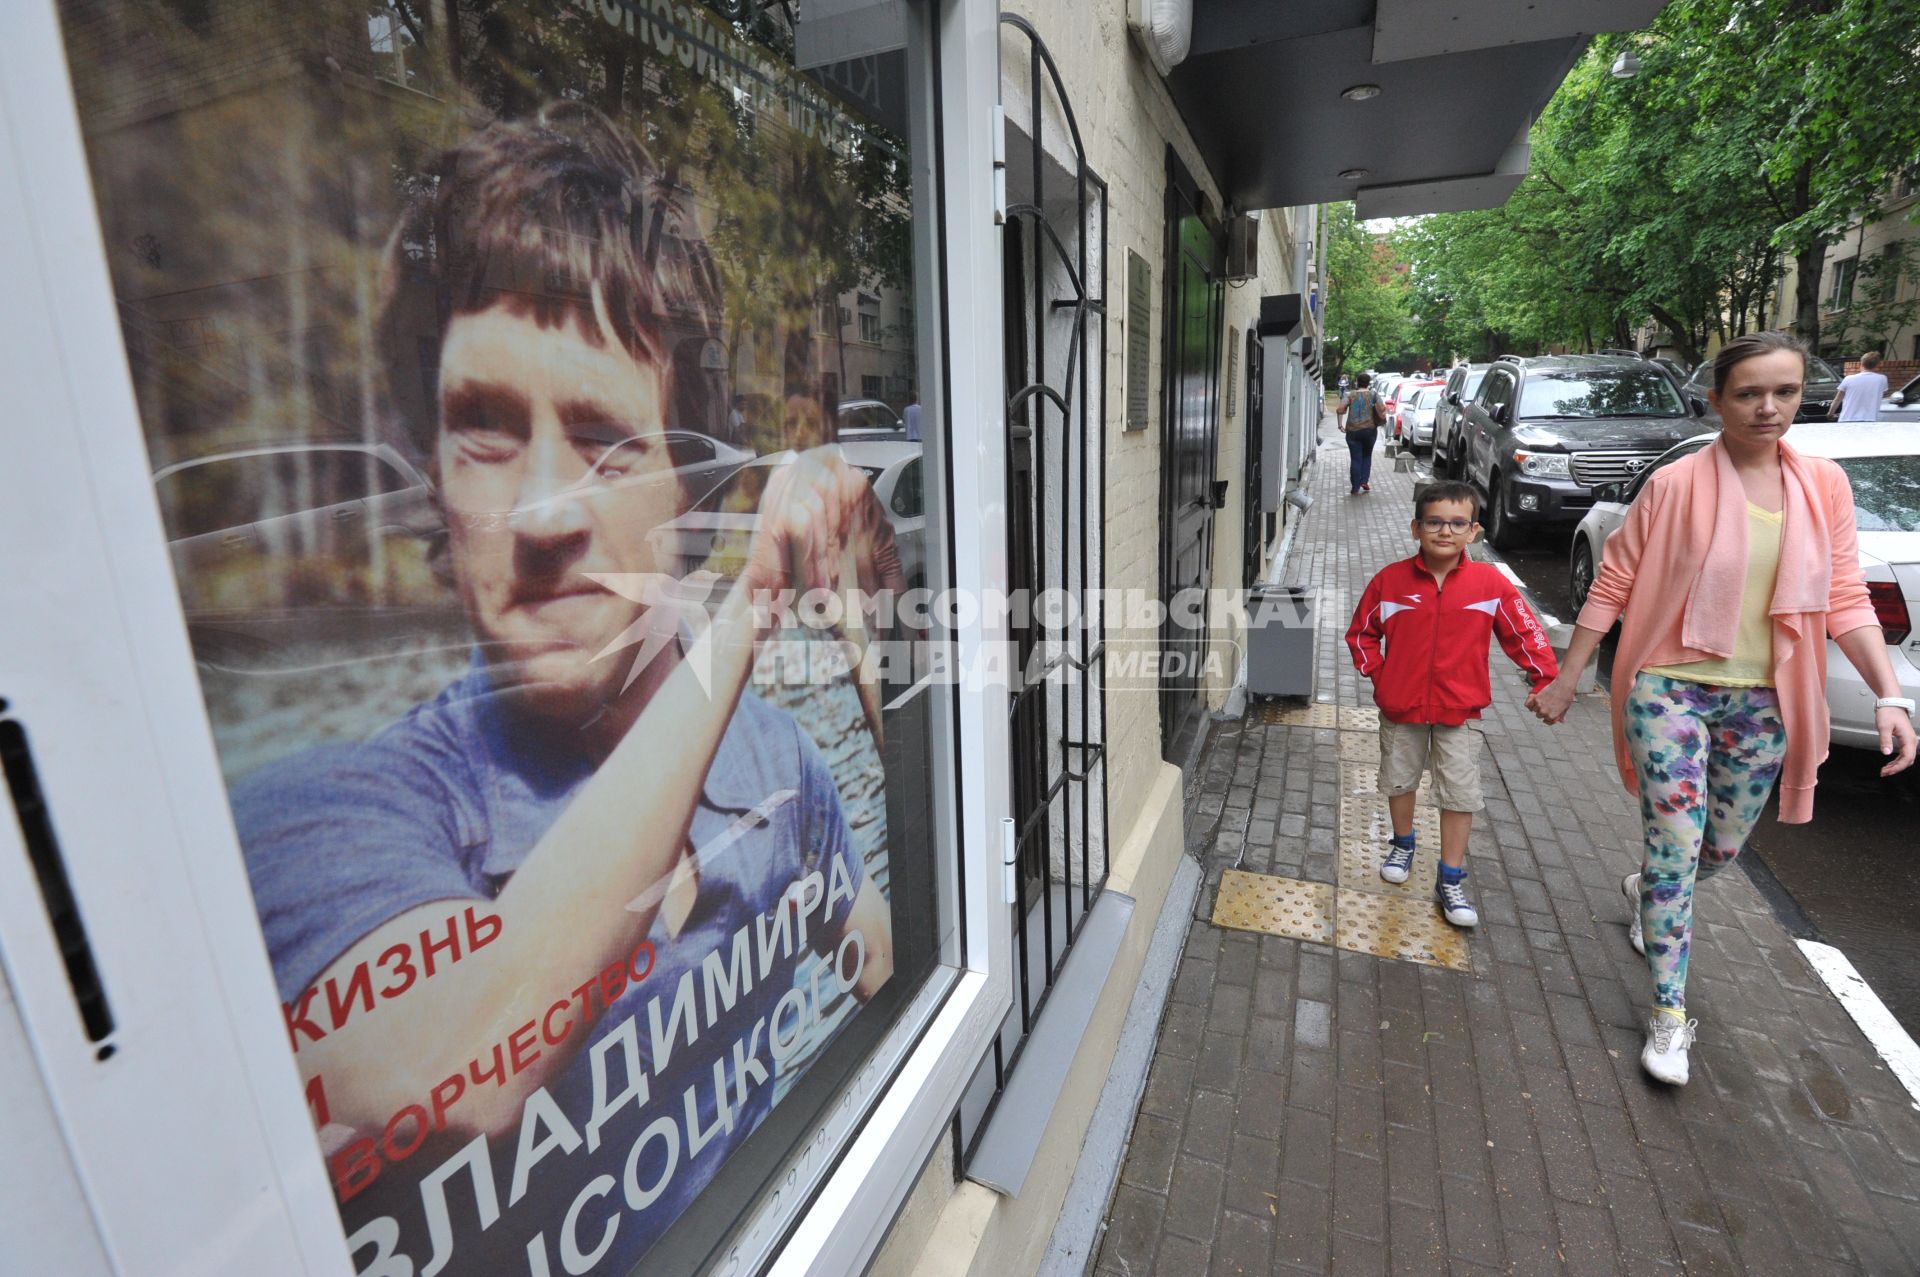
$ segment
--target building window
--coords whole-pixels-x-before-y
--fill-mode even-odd
[[[860,637],[899,645],[885,664],[845,660],[844,634],[787,623],[719,677],[657,643],[659,595],[610,589],[587,608],[548,608],[533,632],[474,599],[552,591],[510,526],[528,449],[565,459],[568,503],[590,496],[623,541],[585,554],[625,556],[735,604],[754,536],[808,519],[810,489],[768,480],[792,452],[821,447],[843,384],[878,399],[890,373],[945,387],[944,348],[882,359],[820,339],[822,331],[880,338],[882,298],[840,282],[883,279],[904,320],[940,309],[913,281],[939,279],[932,99],[906,87],[937,82],[926,23],[910,19],[908,46],[851,67],[793,68],[792,6],[760,5],[751,24],[701,5],[305,0],[300,21],[258,25],[310,66],[339,54],[354,76],[278,75],[233,96],[236,50],[153,4],[118,9],[111,43],[82,23],[67,55],[86,127],[96,202],[109,244],[165,244],[118,262],[115,280],[152,455],[196,459],[158,485],[179,599],[206,675],[200,684],[259,916],[225,920],[263,941],[322,1138],[349,1249],[395,1271],[756,1271],[782,1242],[960,975],[960,940],[989,898],[960,895],[956,693],[913,667],[949,650],[939,621]],[[814,529],[868,592],[952,586],[945,431],[914,452],[933,472],[894,506],[837,451],[788,472],[849,481],[892,540]],[[636,364],[670,363],[667,402],[652,377],[571,373],[616,340]],[[259,172],[331,174],[285,199],[257,200]],[[501,1191],[435,1215],[454,1178]],[[458,59],[429,60],[418,33],[459,32]],[[192,317],[152,316],[154,297],[194,298]],[[456,446],[464,459],[429,486],[426,462]],[[746,110],[753,129],[684,128]],[[709,234],[726,214],[753,217],[746,235]],[[652,787],[667,753],[696,762]],[[470,244],[511,245],[475,268]]]
[[[1830,308],[1841,308],[1851,301],[1859,264],[1858,255],[1834,261],[1827,301]]]
[[[862,396],[869,399],[880,399],[884,397],[885,389],[885,380],[883,376],[868,374],[861,377]]]
[[[370,51],[375,57],[375,76],[404,87],[410,84],[409,55],[416,43],[413,29],[398,11],[390,6],[374,6],[366,19]]]

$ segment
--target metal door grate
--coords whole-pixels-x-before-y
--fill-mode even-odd
[[[1105,647],[1099,592],[1103,583],[1104,487],[1106,184],[1090,171],[1076,120],[1051,53],[1029,20],[1003,13],[1002,26],[1026,42],[1029,110],[1017,124],[1026,134],[1025,172],[1009,176],[1020,197],[1008,205],[1003,262],[1009,396],[1007,418],[1010,586],[1019,598],[1064,600],[1071,620],[1052,626],[1038,609],[1015,609],[1013,658],[1020,672],[1010,706],[1015,833],[1015,957],[1018,967],[1016,1003],[994,1045],[990,1078],[984,1069],[955,1123],[961,1152],[970,1151],[1014,1065],[1107,874]],[[1049,138],[1061,141],[1061,121],[1069,147],[1049,154]]]

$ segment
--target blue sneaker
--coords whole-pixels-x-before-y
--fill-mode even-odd
[[[1380,879],[1393,884],[1401,884],[1408,881],[1412,864],[1415,856],[1415,848],[1411,846],[1402,847],[1390,842],[1385,859],[1379,869]]]
[[[1477,926],[1479,915],[1467,896],[1464,880],[1454,882],[1436,881],[1435,896],[1446,920],[1455,927],[1470,928]]]

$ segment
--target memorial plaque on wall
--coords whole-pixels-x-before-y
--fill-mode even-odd
[[[1136,252],[1129,250],[1127,256],[1126,366],[1127,388],[1126,430],[1143,429],[1148,425],[1149,395],[1149,361],[1151,326],[1151,270],[1149,264]]]

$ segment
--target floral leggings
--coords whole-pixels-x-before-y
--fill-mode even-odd
[[[1627,744],[1638,777],[1646,843],[1641,885],[1641,926],[1659,1007],[1683,1009],[1691,934],[1694,884],[1731,864],[1748,837],[1780,772],[1786,741],[1777,692],[1771,688],[1722,687],[1640,672],[1624,707]]]

